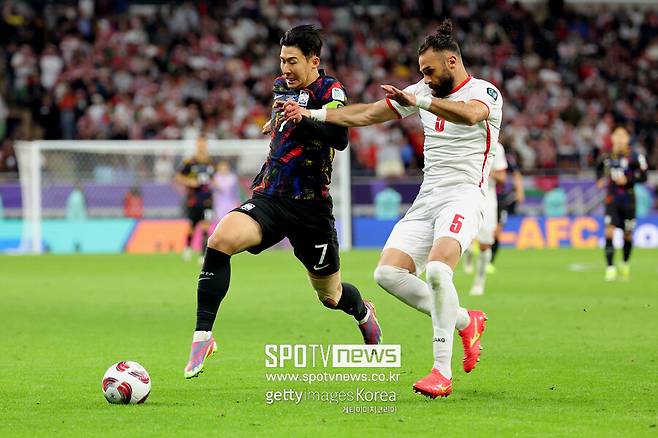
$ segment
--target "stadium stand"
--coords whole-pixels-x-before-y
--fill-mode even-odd
[[[327,43],[323,51],[323,66],[346,85],[351,102],[372,101],[382,97],[379,84],[409,85],[419,79],[415,50],[420,39],[434,28],[441,16],[449,16],[456,22],[466,61],[473,75],[493,81],[505,94],[504,143],[518,152],[524,171],[591,169],[599,152],[609,146],[609,132],[614,123],[625,123],[632,129],[635,144],[646,152],[652,170],[658,163],[658,134],[656,127],[658,100],[658,12],[626,6],[571,9],[554,0],[542,9],[504,1],[436,2],[396,2],[394,6],[339,1],[281,5],[277,1],[206,2],[134,2],[101,0],[54,4],[31,1],[4,2],[0,24],[0,173],[17,169],[11,142],[16,139],[168,139],[193,138],[204,132],[209,138],[260,138],[260,126],[267,120],[272,79],[278,72],[278,38],[286,28],[301,22],[318,22],[325,30]],[[355,175],[374,175],[378,169],[400,169],[414,175],[422,165],[422,132],[416,119],[350,131]],[[381,164],[385,160],[401,162],[403,166]]]

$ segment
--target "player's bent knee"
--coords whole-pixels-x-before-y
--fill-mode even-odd
[[[374,272],[374,279],[378,285],[388,292],[390,292],[395,289],[395,286],[401,282],[403,276],[409,272],[408,270],[400,267],[389,265],[379,265]]]
[[[242,246],[235,233],[223,232],[220,230],[216,230],[208,239],[207,246],[221,252],[229,255],[233,255],[243,250]]]

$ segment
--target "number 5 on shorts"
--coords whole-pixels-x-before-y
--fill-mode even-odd
[[[464,218],[463,216],[459,214],[455,214],[455,215],[449,229],[452,232],[456,234],[460,231],[462,226],[462,222],[461,222]]]

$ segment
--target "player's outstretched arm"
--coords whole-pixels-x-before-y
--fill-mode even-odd
[[[286,102],[284,108],[287,120],[300,121],[304,116],[320,122],[330,123],[346,127],[353,127],[366,126],[393,120],[398,118],[396,113],[388,107],[385,100],[381,100],[376,102],[367,104],[353,104],[338,108],[332,109],[324,109],[311,111],[301,107],[296,102],[292,101]]]
[[[488,118],[489,114],[489,108],[483,103],[477,100],[473,100],[466,102],[460,101],[458,102],[445,99],[426,96],[419,97],[413,94],[389,85],[381,85],[382,89],[386,92],[386,97],[396,101],[403,106],[415,106],[428,111],[453,123],[469,125],[473,125]]]

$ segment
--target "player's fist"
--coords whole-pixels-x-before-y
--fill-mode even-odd
[[[309,116],[310,112],[306,109],[301,107],[297,102],[290,100],[284,103],[284,108],[285,120],[292,121],[296,123],[300,122],[303,116]]]
[[[271,133],[272,131],[272,120],[270,119],[263,125],[262,130],[262,134],[267,135]]]

